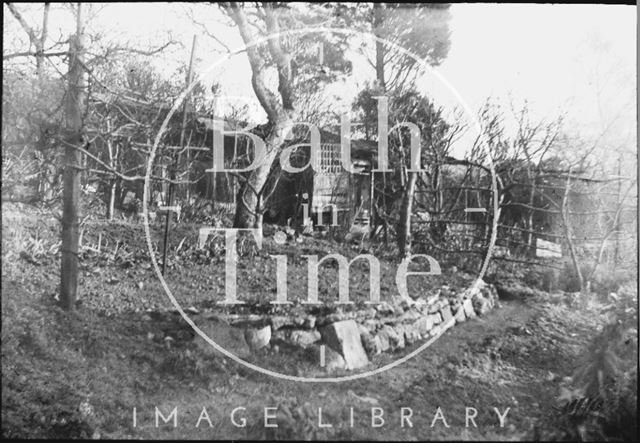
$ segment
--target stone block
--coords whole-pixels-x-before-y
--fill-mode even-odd
[[[443,323],[445,323],[445,324],[449,322],[453,319],[453,315],[451,311],[451,309],[448,305],[445,307],[441,308],[440,312],[439,310],[441,317],[442,315]]]
[[[432,323],[435,325],[442,323],[442,317],[440,313],[441,312],[437,312],[433,314],[431,314],[428,316]]]
[[[320,333],[324,342],[342,355],[345,361],[347,369],[356,369],[367,365],[369,362],[367,355],[362,345],[360,334],[357,323],[353,320],[344,320],[338,322],[332,323],[325,326],[320,329]]]
[[[244,330],[244,337],[247,344],[252,351],[255,351],[267,346],[271,339],[271,325],[267,325],[261,328],[248,328]]]

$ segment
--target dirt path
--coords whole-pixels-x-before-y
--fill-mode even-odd
[[[413,359],[392,370],[366,379],[336,384],[305,384],[282,381],[241,369],[235,378],[229,378],[216,386],[222,395],[216,395],[197,387],[178,393],[185,386],[175,385],[154,396],[165,413],[177,406],[184,416],[177,429],[156,429],[151,419],[153,410],[143,411],[141,421],[148,426],[136,429],[134,435],[143,437],[224,438],[304,438],[309,437],[345,439],[441,439],[464,438],[515,439],[530,431],[532,421],[551,405],[557,392],[557,385],[548,381],[549,369],[555,369],[552,356],[541,362],[538,354],[551,352],[542,338],[534,336],[535,321],[542,313],[538,307],[519,301],[505,301],[500,308],[482,318],[478,318],[452,328],[430,347]],[[230,421],[229,412],[240,405],[247,408],[248,428],[235,428]],[[277,431],[263,426],[265,408],[276,406],[280,412]],[[213,429],[194,428],[203,406],[218,422]],[[385,424],[380,427],[372,427],[372,408],[381,408],[373,414],[382,414]],[[475,408],[477,429],[471,421],[466,428],[466,408]],[[508,407],[504,429],[500,427],[494,407],[503,415]],[[446,421],[438,420],[430,427],[439,406]],[[383,356],[376,364],[384,364],[401,355]],[[412,413],[411,426],[405,417],[404,426],[401,416]],[[293,412],[287,420],[286,408]],[[353,407],[353,428],[350,422]]]

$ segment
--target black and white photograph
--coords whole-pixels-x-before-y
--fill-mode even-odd
[[[638,23],[635,3],[483,3],[239,2],[25,3],[3,3],[1,266],[2,437],[8,439],[439,441],[638,441]]]

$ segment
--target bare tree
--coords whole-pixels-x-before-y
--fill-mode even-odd
[[[44,6],[42,22],[42,27],[39,34],[36,29],[28,24],[13,3],[7,3],[7,7],[18,22],[27,34],[29,39],[30,45],[34,47],[34,51],[29,50],[3,55],[3,60],[7,60],[13,58],[23,56],[31,56],[35,57],[36,63],[36,73],[39,78],[42,73],[44,58],[50,56],[58,56],[62,53],[45,53],[45,45],[48,35],[48,23],[49,19],[50,3],[46,2]]]
[[[236,24],[244,43],[247,45],[247,53],[252,71],[252,87],[260,103],[268,117],[268,127],[266,137],[264,138],[266,151],[260,165],[250,173],[241,187],[234,225],[238,227],[262,227],[262,206],[261,197],[266,192],[264,188],[272,165],[287,134],[293,126],[293,117],[295,112],[290,57],[281,44],[279,36],[270,38],[266,45],[269,56],[269,60],[264,52],[264,46],[253,44],[261,36],[255,32],[262,26],[264,30],[263,34],[277,34],[280,30],[278,12],[272,4],[266,3],[258,8],[251,16],[256,18],[260,25],[250,22],[249,15],[244,6],[235,2],[221,4],[223,8]],[[267,69],[274,64],[278,74],[278,95],[268,87]]]

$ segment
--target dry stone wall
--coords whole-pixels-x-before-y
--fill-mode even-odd
[[[394,352],[408,346],[435,338],[449,328],[477,315],[484,315],[497,305],[498,296],[495,287],[480,280],[477,285],[457,294],[445,285],[436,294],[428,298],[406,299],[395,298],[389,302],[384,302],[374,305],[342,305],[314,309],[304,305],[291,307],[290,312],[268,313],[253,313],[250,308],[245,312],[230,314],[192,312],[197,324],[220,345],[231,352],[245,356],[262,348],[279,346],[283,343],[303,348],[315,359],[320,359],[320,347],[324,345],[325,368],[330,369],[356,369],[366,366],[372,357],[383,352]],[[191,337],[205,350],[212,351],[212,347],[196,333]],[[171,340],[173,332],[165,332],[164,340]]]

